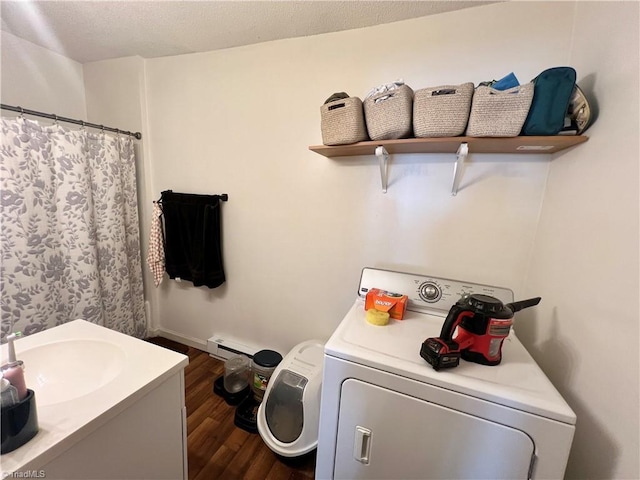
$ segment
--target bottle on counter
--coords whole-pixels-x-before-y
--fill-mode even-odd
[[[9,381],[9,382],[17,391],[19,401],[23,400],[27,395],[27,389],[24,377],[24,363],[20,360],[16,360],[16,356],[14,342],[17,335],[13,333],[7,336],[8,348],[9,356],[8,363],[0,367],[0,371],[2,372],[3,378]]]
[[[0,405],[2,408],[9,407],[18,403],[18,396],[17,389],[5,378],[3,376],[0,380],[1,384],[0,401]]]

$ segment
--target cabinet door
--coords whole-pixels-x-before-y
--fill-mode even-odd
[[[42,468],[47,480],[137,480],[141,479],[168,480],[186,479],[186,461],[184,443],[182,408],[184,404],[184,390],[183,371],[181,370],[113,418],[74,444],[67,450]]]
[[[501,479],[526,479],[534,449],[532,439],[521,431],[390,390],[349,378],[343,384],[341,393],[334,479]]]

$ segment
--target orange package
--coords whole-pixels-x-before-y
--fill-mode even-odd
[[[388,292],[377,288],[373,288],[366,293],[365,306],[365,310],[368,310],[372,308],[389,313],[390,317],[399,320],[403,319],[405,309],[408,297],[404,295]]]

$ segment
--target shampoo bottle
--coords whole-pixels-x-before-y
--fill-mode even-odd
[[[27,395],[27,389],[24,377],[24,365],[22,361],[16,359],[14,343],[17,334],[11,334],[7,336],[9,356],[8,363],[2,366],[0,370],[2,371],[3,377],[7,380],[16,388],[18,396],[18,400],[23,400]]]

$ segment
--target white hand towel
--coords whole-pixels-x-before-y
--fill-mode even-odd
[[[157,288],[162,281],[165,270],[165,261],[163,239],[160,218],[162,211],[158,203],[154,203],[153,210],[149,242],[149,249],[147,257],[147,262],[154,278],[154,283]]]

